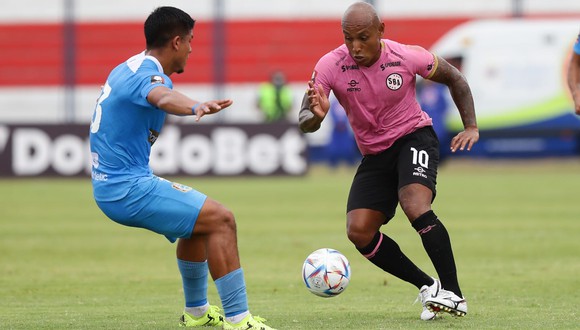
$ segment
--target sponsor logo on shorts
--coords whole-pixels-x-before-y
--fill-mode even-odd
[[[426,174],[425,175],[426,170],[422,167],[418,167],[414,168],[413,176],[419,176],[423,178],[428,178]]]
[[[175,183],[172,183],[172,188],[173,188],[179,191],[183,192],[187,192],[191,190],[192,190],[192,188],[182,184],[177,183],[173,182]]]

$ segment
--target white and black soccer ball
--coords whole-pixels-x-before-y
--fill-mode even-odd
[[[315,251],[310,254],[303,263],[302,272],[302,278],[308,290],[317,296],[326,297],[333,297],[338,295],[344,291],[350,282],[351,272],[349,261],[344,255],[335,249],[327,248],[323,248]]]

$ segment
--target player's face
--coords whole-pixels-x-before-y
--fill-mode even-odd
[[[380,58],[381,40],[383,34],[384,24],[362,24],[345,22],[343,26],[344,42],[348,49],[351,56],[358,65],[368,67],[375,63]]]
[[[186,36],[182,38],[179,47],[175,72],[179,74],[184,72],[185,67],[190,53],[192,52],[191,43],[193,37],[192,30]]]

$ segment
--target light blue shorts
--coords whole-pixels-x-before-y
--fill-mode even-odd
[[[202,193],[182,184],[171,182],[156,176],[136,180],[127,196],[117,201],[96,201],[99,208],[112,220],[123,225],[147,229],[167,237],[169,241],[173,243],[179,238],[190,238],[196,221],[207,196]]]

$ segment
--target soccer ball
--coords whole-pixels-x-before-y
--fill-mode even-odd
[[[302,272],[302,278],[308,290],[315,295],[328,298],[336,296],[343,292],[349,284],[351,273],[349,261],[344,255],[335,249],[327,248],[323,248],[315,251],[310,254],[303,263]]]

